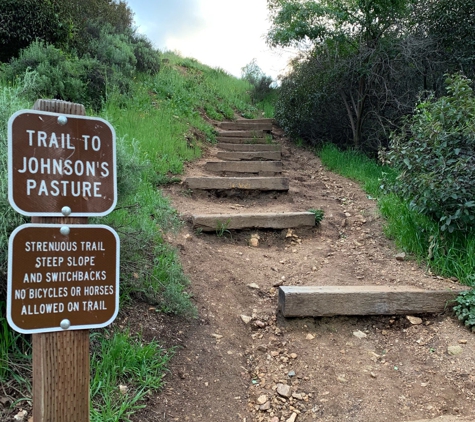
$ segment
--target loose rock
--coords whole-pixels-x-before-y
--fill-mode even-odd
[[[290,418],[287,419],[286,422],[295,422],[297,418],[298,414],[297,416],[297,413],[294,412],[290,417]]]
[[[458,346],[449,346],[447,350],[448,354],[451,355],[458,355],[462,353],[463,352],[463,348],[462,347],[457,345]]]
[[[421,318],[412,316],[406,316],[407,320],[413,325],[421,325],[423,321]]]
[[[258,404],[262,405],[268,401],[268,399],[266,395],[262,395],[258,397],[257,402]]]
[[[366,338],[367,336],[366,334],[359,330],[354,332],[353,331],[353,335],[358,338],[361,339]]]
[[[400,261],[404,261],[406,256],[407,255],[403,252],[401,253],[400,253],[396,255],[395,256],[396,260]]]
[[[279,383],[278,385],[277,383],[277,388],[276,390],[279,395],[283,397],[288,398],[291,396],[291,387],[288,385]]]
[[[252,318],[250,316],[242,315],[240,316],[242,320],[245,324],[249,324],[251,322]]]

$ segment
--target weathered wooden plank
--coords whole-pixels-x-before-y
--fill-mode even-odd
[[[280,151],[282,150],[282,146],[279,144],[243,144],[223,143],[219,143],[215,146],[220,149],[231,151]]]
[[[264,131],[260,130],[227,130],[225,131],[220,131],[218,132],[218,136],[232,137],[247,138],[261,138],[265,137],[266,133]]]
[[[236,137],[218,136],[216,140],[220,143],[244,144],[267,144],[269,143],[267,139],[266,138],[262,138]]]
[[[209,171],[220,172],[254,173],[267,172],[280,173],[282,170],[282,161],[236,161],[238,162],[230,161],[226,162],[207,162],[205,165],[205,169]]]
[[[441,312],[450,304],[462,289],[456,291],[450,290],[426,290],[408,286],[376,286],[366,285],[364,286],[282,286],[279,290],[279,302],[278,306],[284,317],[308,317],[346,315],[386,315],[435,313]]]
[[[186,179],[185,182],[186,186],[190,189],[217,190],[239,189],[244,190],[257,190],[268,191],[270,190],[285,191],[289,190],[289,182],[288,178],[282,177],[192,177]]]
[[[270,122],[263,123],[259,122],[245,121],[237,121],[235,122],[222,122],[217,126],[221,129],[226,130],[247,130],[262,131],[266,131],[270,132],[272,129],[272,123]]]
[[[193,227],[205,231],[213,231],[224,228],[229,230],[236,229],[248,229],[252,228],[273,229],[295,228],[304,227],[312,227],[316,224],[314,214],[307,212],[299,212],[297,213],[272,213],[250,214],[224,214],[196,215],[192,217]]]
[[[245,160],[243,161],[260,160],[264,160],[277,161],[281,159],[281,152],[271,151],[263,151],[241,152],[242,151],[235,152],[221,151],[217,153],[217,158],[224,160],[234,161],[238,161]]]

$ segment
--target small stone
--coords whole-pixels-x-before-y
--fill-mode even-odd
[[[266,411],[270,409],[271,405],[270,401],[267,401],[267,402],[260,406],[259,409],[259,410],[264,411]]]
[[[246,286],[252,289],[259,289],[259,286],[255,283],[251,283]]]
[[[267,352],[267,346],[263,345],[258,345],[256,349],[260,352],[264,352],[263,353]]]
[[[288,375],[290,377],[295,377],[296,374],[295,371],[294,372],[293,370],[289,372]]]
[[[298,414],[297,416],[297,413],[294,412],[290,417],[290,418],[287,419],[286,422],[295,422],[297,418]]]
[[[217,339],[222,339],[223,337],[223,335],[215,334],[211,334],[211,336]]]
[[[288,398],[291,396],[291,387],[288,385],[279,383],[278,385],[277,383],[277,388],[276,390],[279,395],[283,397]]]
[[[262,405],[268,401],[268,399],[266,395],[262,395],[258,397],[257,402],[260,405]]]
[[[308,340],[312,340],[316,337],[315,336],[309,333],[308,335],[307,333],[306,339]]]
[[[406,256],[407,255],[403,252],[395,255],[396,260],[400,261],[404,261]]]
[[[412,316],[406,316],[406,319],[413,325],[421,325],[423,321],[421,318]]]
[[[281,353],[278,351],[271,351],[271,353],[270,353],[272,357],[275,357],[279,355]]]
[[[266,324],[263,322],[259,320],[257,320],[253,322],[253,325],[257,328],[265,328]]]
[[[372,378],[377,378],[377,375],[373,372],[370,373],[370,374]]]
[[[270,422],[279,422],[279,418],[277,417],[273,417]]]
[[[296,353],[292,353],[289,355],[291,359],[297,359],[298,355]]]
[[[447,350],[448,354],[453,356],[461,354],[463,352],[463,348],[460,346],[449,346]]]
[[[26,416],[27,416],[28,412],[25,410],[21,410],[12,418],[16,421],[23,421]]]
[[[119,385],[119,389],[121,394],[126,394],[128,391],[128,387],[125,385]]]
[[[252,317],[244,315],[242,315],[240,316],[242,320],[245,324],[249,324],[251,322],[252,318]]]
[[[467,340],[465,339],[460,339],[459,342],[459,344],[467,344]]]
[[[366,334],[359,330],[354,332],[353,331],[353,335],[358,338],[361,339],[366,338],[367,336]]]
[[[258,247],[259,245],[259,239],[255,238],[251,238],[249,241],[249,246],[252,247]]]
[[[295,399],[299,400],[303,400],[303,398],[302,394],[298,393],[293,393],[292,396]]]
[[[346,383],[349,381],[343,376],[339,376],[338,375],[337,380],[342,383]]]

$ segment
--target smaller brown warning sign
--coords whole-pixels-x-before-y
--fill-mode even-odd
[[[11,328],[23,333],[38,333],[71,329],[100,328],[110,324],[117,316],[119,295],[119,240],[117,234],[111,228],[101,225],[26,224],[17,228],[10,236],[7,303],[7,318]]]

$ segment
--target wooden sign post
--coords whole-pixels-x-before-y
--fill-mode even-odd
[[[12,328],[24,333],[33,333],[33,422],[88,422],[90,409],[89,387],[90,381],[89,330],[82,327],[102,327],[112,322],[118,311],[118,275],[119,247],[118,238],[114,231],[104,226],[84,227],[88,222],[88,216],[102,216],[112,211],[116,203],[115,131],[106,121],[85,117],[84,105],[54,100],[37,100],[32,112],[22,111],[14,114],[9,122],[9,200],[13,208],[21,213],[32,217],[32,224],[19,227],[10,237],[9,282],[7,305],[7,317]]]

